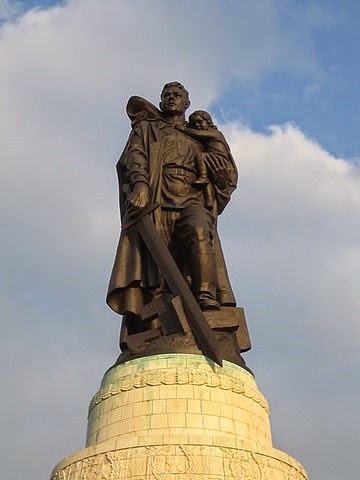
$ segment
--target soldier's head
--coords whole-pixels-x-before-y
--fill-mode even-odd
[[[163,88],[161,95],[161,100],[159,106],[164,113],[168,115],[175,115],[184,114],[186,110],[190,105],[189,95],[188,92],[185,88],[180,82],[174,81],[175,82],[166,83]]]

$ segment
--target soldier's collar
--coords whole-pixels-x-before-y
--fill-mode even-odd
[[[187,125],[188,122],[185,120],[182,122],[178,122],[175,124],[172,122],[163,117],[162,118],[163,122],[167,124],[167,126],[170,126],[175,127],[175,125],[178,125],[182,127],[188,126]]]

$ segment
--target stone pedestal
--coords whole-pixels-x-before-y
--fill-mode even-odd
[[[272,447],[268,403],[257,387],[254,378],[248,371],[225,360],[222,368],[200,355],[188,354],[163,354],[134,359],[113,368],[105,374],[99,390],[90,402],[86,448],[66,458],[56,466],[52,474],[52,480],[262,480],[307,480],[306,472],[294,458]]]

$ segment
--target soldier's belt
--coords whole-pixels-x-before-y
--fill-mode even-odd
[[[180,167],[168,167],[164,166],[163,169],[163,173],[166,174],[176,174],[191,178],[195,178],[197,175],[197,173],[193,171]]]

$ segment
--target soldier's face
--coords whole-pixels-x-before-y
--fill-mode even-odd
[[[190,103],[185,93],[178,87],[167,87],[163,92],[161,96],[160,109],[165,113],[185,113],[186,109],[189,107]]]

